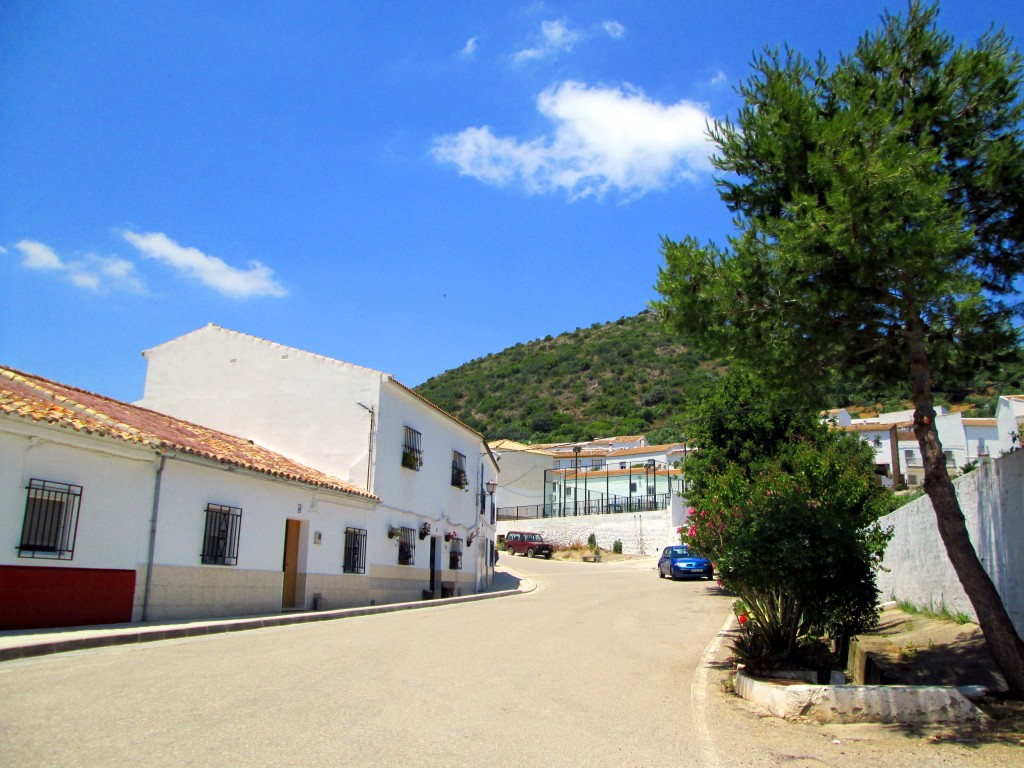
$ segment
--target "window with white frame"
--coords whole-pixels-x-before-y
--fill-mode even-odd
[[[343,569],[343,573],[364,574],[365,569],[367,530],[347,526],[345,533]]]
[[[73,557],[82,487],[74,485],[37,479],[31,479],[27,488],[27,497],[19,548],[19,557],[69,560]]]
[[[201,560],[202,564],[233,566],[237,565],[240,537],[240,527],[242,512],[240,508],[210,503],[206,509],[206,519]]]

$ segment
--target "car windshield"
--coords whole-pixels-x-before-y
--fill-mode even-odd
[[[538,542],[542,541],[541,535],[537,534],[530,534],[525,538],[529,541],[534,542]]]
[[[690,557],[698,558],[702,556],[685,546],[676,546],[669,548],[668,556],[675,558]]]

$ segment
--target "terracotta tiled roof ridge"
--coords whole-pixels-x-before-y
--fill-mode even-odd
[[[140,406],[129,404],[0,365],[0,412],[81,432],[107,437],[160,450],[174,451],[284,479],[333,490],[371,500],[380,500],[375,495],[357,486],[297,462],[246,439],[179,419]]]

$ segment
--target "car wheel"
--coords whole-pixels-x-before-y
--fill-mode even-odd
[[[551,554],[550,552],[545,555],[545,559],[546,559],[550,560],[552,556],[552,552]]]
[[[506,551],[508,555],[514,557],[515,553],[513,548],[510,544],[508,547],[507,545]]]
[[[528,549],[526,553],[529,558],[533,558],[535,555],[534,547],[533,549],[532,547]]]
[[[660,579],[661,578],[664,579],[665,577],[665,573],[659,568],[658,574]]]

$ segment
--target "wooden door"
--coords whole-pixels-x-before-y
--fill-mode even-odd
[[[287,609],[296,608],[296,592],[298,568],[299,540],[301,521],[288,519],[286,523],[286,527],[283,560],[283,583],[282,608]]]

